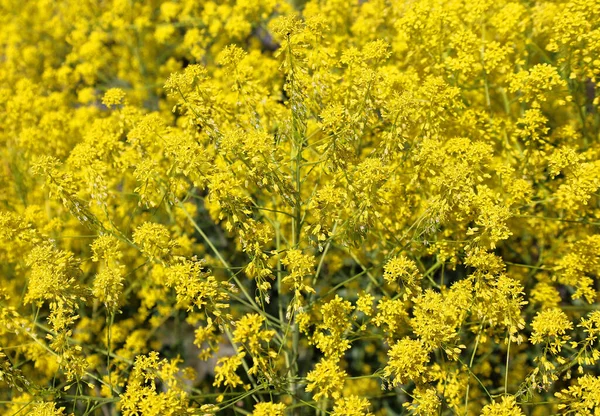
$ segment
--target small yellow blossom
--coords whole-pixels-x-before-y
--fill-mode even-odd
[[[419,382],[427,378],[426,372],[426,365],[429,361],[429,353],[425,348],[421,341],[408,338],[403,338],[390,347],[388,354],[388,362],[384,370],[384,377],[390,379],[390,384],[394,386],[407,383],[411,381]]]
[[[482,410],[482,415],[487,416],[524,416],[524,414],[519,406],[518,406],[514,396],[505,396],[501,398],[501,401],[497,401],[491,404],[486,405]]]
[[[335,361],[331,359],[321,359],[321,361],[317,363],[314,369],[307,374],[308,385],[307,383],[306,391],[311,392],[315,390],[317,391],[314,395],[314,399],[317,400],[322,397],[332,397],[336,399],[340,398],[346,376],[347,376],[346,372],[339,368]]]
[[[112,88],[107,90],[103,96],[102,101],[103,104],[108,107],[116,106],[123,103],[123,101],[126,95],[124,91],[118,88]]]
[[[352,395],[352,396],[340,398],[335,403],[332,414],[334,416],[375,416],[369,411],[370,405],[369,400]]]
[[[265,402],[263,403],[258,403],[254,406],[254,410],[252,413],[253,416],[284,416],[286,407],[283,403],[271,403]]]

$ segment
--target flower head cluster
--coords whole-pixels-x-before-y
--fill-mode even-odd
[[[600,232],[600,0],[352,0],[214,0],[92,1],[0,0],[0,399],[0,414],[207,415],[237,413],[261,415],[305,414],[362,415],[411,413],[420,415],[598,413]]]

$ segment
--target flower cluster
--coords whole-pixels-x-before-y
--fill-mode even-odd
[[[300,415],[369,416],[389,414],[442,415],[598,414],[600,410],[600,284],[600,0],[299,0],[1,1],[0,11],[0,413],[43,415]]]

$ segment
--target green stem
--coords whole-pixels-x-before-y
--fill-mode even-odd
[[[483,326],[480,326],[480,329],[478,333],[473,351],[470,360],[469,365],[469,369],[471,369],[473,364],[476,353],[478,347]],[[465,397],[465,415],[468,415],[468,404],[469,398],[470,382],[468,382],[467,385]]]

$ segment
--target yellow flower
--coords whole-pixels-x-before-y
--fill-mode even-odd
[[[407,338],[403,338],[390,347],[388,354],[388,362],[384,370],[384,377],[390,379],[390,385],[395,386],[407,383],[411,381],[420,382],[428,378],[426,371],[426,365],[429,361],[429,353],[425,348],[421,341]]]
[[[388,261],[384,267],[384,279],[388,284],[399,283],[398,291],[404,290],[403,296],[405,300],[413,295],[417,294],[421,291],[420,284],[420,274],[414,261],[410,260],[405,256],[401,255],[395,257]]]
[[[368,400],[352,395],[350,396],[341,398],[335,401],[335,403],[332,414],[334,416],[375,416],[369,410],[370,404]]]
[[[569,341],[570,337],[567,332],[573,328],[572,323],[564,312],[558,308],[553,308],[538,312],[532,322],[532,334],[530,339],[533,344],[545,343],[549,346],[551,351],[555,354],[561,351],[563,345]]]
[[[284,416],[286,407],[283,403],[273,403],[265,402],[263,403],[258,403],[254,406],[254,410],[252,413],[253,416]]]
[[[103,104],[108,107],[116,106],[122,104],[124,99],[126,95],[124,91],[118,88],[112,88],[107,90],[103,96],[102,101]]]
[[[315,368],[307,374],[307,379],[308,383],[306,389],[307,392],[317,391],[313,396],[315,400],[319,400],[319,398],[324,397],[328,398],[332,397],[336,399],[340,398],[343,388],[345,379],[347,375],[345,371],[341,370],[333,359],[321,359],[321,361],[315,365]]]
[[[482,410],[482,415],[487,416],[524,416],[524,414],[519,406],[518,406],[514,396],[505,396],[501,398],[501,401],[497,401],[491,404],[486,405]]]

